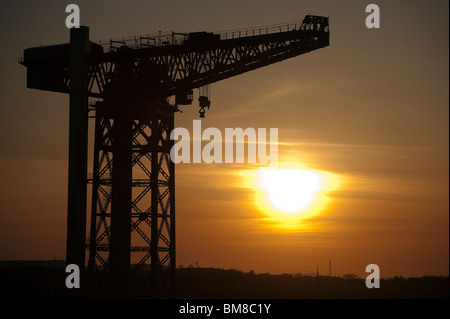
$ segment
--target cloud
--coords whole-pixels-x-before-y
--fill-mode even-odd
[[[426,201],[428,202],[432,202],[432,200],[425,196],[411,196],[411,194],[405,194],[390,192],[363,191],[353,190],[342,190],[340,191],[333,191],[328,193],[328,196],[332,198],[359,199],[369,200],[386,201],[414,202],[422,202]]]

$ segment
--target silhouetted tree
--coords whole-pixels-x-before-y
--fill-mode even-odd
[[[349,273],[348,274],[344,274],[342,277],[343,279],[350,280],[359,279],[359,276],[355,274]]]

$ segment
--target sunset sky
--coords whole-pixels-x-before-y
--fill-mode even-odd
[[[211,108],[202,121],[202,127],[231,128],[278,128],[280,167],[312,170],[326,177],[318,194],[314,215],[302,220],[300,215],[286,219],[282,214],[271,214],[267,195],[258,180],[259,164],[176,164],[177,264],[239,269],[245,271],[280,273],[314,273],[317,265],[321,274],[328,274],[328,261],[332,261],[333,275],[352,273],[364,277],[366,264],[379,264],[382,277],[436,275],[448,275],[449,267],[449,2],[445,0],[422,1],[348,1],[252,0],[248,1],[182,0],[148,1],[122,1],[76,1],[81,11],[81,24],[89,26],[91,41],[172,30],[179,32],[228,30],[300,20],[308,13],[330,17],[330,46],[325,48],[219,82],[211,86]],[[72,2],[3,0],[0,5],[0,36],[2,40],[0,88],[0,259],[65,259],[69,95],[26,89],[26,69],[16,61],[28,47],[69,42],[69,32],[65,25],[65,6]],[[176,114],[175,126],[192,129],[192,119],[199,119],[196,99],[192,106],[183,106],[183,113]],[[365,7],[371,3],[379,4],[381,12],[381,29],[367,29]],[[92,155],[88,167],[92,172]]]

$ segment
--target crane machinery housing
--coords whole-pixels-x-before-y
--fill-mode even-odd
[[[307,15],[302,21],[243,30],[237,30],[219,34],[207,32],[159,34],[96,43],[89,40],[89,27],[71,28],[70,43],[25,49],[23,58],[18,61],[27,68],[27,87],[36,89],[69,94],[69,161],[66,263],[79,265],[90,293],[99,295],[109,291],[118,296],[149,294],[153,297],[173,297],[175,293],[175,166],[170,157],[170,150],[174,142],[170,138],[170,133],[174,128],[174,115],[181,106],[193,103],[193,90],[256,69],[328,46],[329,42],[329,21],[327,17]],[[93,167],[91,175],[87,173],[88,135],[88,118],[95,118]],[[210,102],[208,96],[199,96],[200,117],[204,117]],[[91,184],[90,219],[89,235],[87,237],[87,194],[88,184]],[[143,290],[132,288],[140,281]],[[175,103],[169,103],[169,97],[175,97]]]

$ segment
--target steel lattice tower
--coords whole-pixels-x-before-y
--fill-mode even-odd
[[[103,104],[97,108],[95,140],[92,205],[88,271],[92,277],[100,272],[98,265],[109,273],[109,281],[114,290],[128,292],[127,282],[134,281],[129,277],[138,271],[148,259],[158,261],[151,263],[150,280],[153,296],[170,296],[174,290],[175,252],[175,192],[174,165],[170,158],[170,150],[173,143],[169,138],[174,124],[173,112],[163,116],[154,112],[137,112],[132,116],[122,117],[111,113],[107,106]],[[134,266],[130,269],[131,260],[136,259]],[[115,192],[121,195],[114,197]]]

